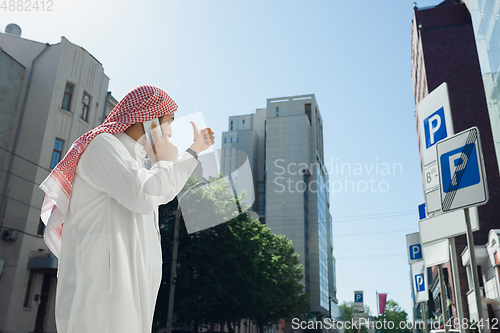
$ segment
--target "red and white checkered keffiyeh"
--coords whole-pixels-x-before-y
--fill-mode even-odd
[[[156,87],[148,85],[144,85],[136,88],[130,92],[117,104],[103,123],[80,137],[75,141],[67,153],[39,187],[46,193],[41,212],[41,219],[46,225],[44,240],[51,251],[59,258],[60,254],[63,225],[70,200],[76,169],[80,156],[91,141],[99,134],[104,132],[114,134],[123,132],[132,125],[173,113],[177,110],[177,105],[166,92]]]

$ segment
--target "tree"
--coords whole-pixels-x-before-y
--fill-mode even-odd
[[[260,326],[269,324],[280,319],[297,316],[308,310],[307,295],[303,294],[302,269],[290,241],[284,237],[272,234],[268,228],[246,214],[242,214],[225,223],[188,235],[182,217],[179,233],[179,250],[176,281],[174,313],[176,325],[185,325],[196,331],[203,327],[211,329],[214,324],[227,324],[231,332],[235,324],[246,318],[253,320]],[[165,227],[162,231],[163,267],[163,281],[159,292],[154,321],[155,328],[165,327],[169,293],[173,235],[174,212],[177,207],[177,200],[161,207],[160,218]],[[228,184],[220,179],[209,187],[193,191],[189,197],[204,214],[201,218],[209,221],[215,215],[231,216],[231,201],[235,199],[227,192]],[[187,187],[191,187],[194,181],[189,181]]]
[[[381,331],[383,333],[399,333],[408,332],[408,329],[404,328],[404,329],[400,328],[400,322],[406,322],[408,318],[408,314],[400,307],[398,303],[392,300],[387,300],[386,306],[385,310],[383,314],[373,319],[377,321],[389,323],[390,322],[394,323],[394,328],[390,329],[387,323],[382,329],[377,329],[377,331]]]

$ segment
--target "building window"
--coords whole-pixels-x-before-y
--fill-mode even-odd
[[[232,136],[230,139],[230,143],[232,143]]]
[[[230,124],[230,129],[232,132],[233,128],[233,121],[231,121]]]
[[[238,154],[239,148],[236,148],[236,156],[238,156]]]
[[[61,158],[62,153],[63,141],[59,139],[56,138],[54,146],[53,151],[50,168],[52,169],[56,168],[55,167],[59,162]]]
[[[31,304],[32,288],[32,284],[33,276],[34,274],[32,270],[30,270],[29,277],[26,290],[23,306],[31,308]]]
[[[276,117],[279,117],[279,107],[276,107]]]
[[[223,154],[224,159],[226,156],[226,150],[224,147]]]
[[[484,284],[482,270],[480,265],[477,265],[477,269],[479,280],[479,286],[484,288]]]
[[[237,120],[237,130],[239,130],[239,120]]]
[[[224,138],[224,143],[226,143],[226,138]]]
[[[46,227],[42,220],[40,218],[37,232],[37,235],[43,235],[45,230],[45,226]]]
[[[245,119],[243,119],[242,122],[243,126],[245,123]]]
[[[236,137],[236,142],[239,142],[239,137]]]
[[[81,119],[86,120],[84,121],[88,122],[88,118],[90,102],[91,99],[90,96],[85,93],[83,94],[82,103],[82,110]]]
[[[229,157],[232,157],[232,148],[229,148]]]
[[[73,93],[74,89],[74,85],[67,83],[65,88],[64,97],[63,95],[62,109],[69,111],[70,111],[70,109]]]

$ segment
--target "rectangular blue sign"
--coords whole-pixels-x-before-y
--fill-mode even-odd
[[[420,292],[425,291],[425,287],[424,274],[423,273],[415,275],[415,283],[417,292]]]
[[[422,259],[422,255],[421,244],[415,244],[409,246],[410,259],[413,260],[417,260]]]
[[[427,217],[426,214],[425,203],[418,205],[419,217],[420,221],[421,220],[426,218]]]
[[[434,145],[439,141],[447,137],[447,133],[445,117],[444,112],[444,107],[442,107],[428,117],[424,119],[423,124],[424,122],[424,128],[426,149]]]
[[[471,143],[441,155],[440,159],[443,191],[446,193],[478,184],[480,181],[480,173],[475,143]],[[461,152],[468,152],[469,157]]]

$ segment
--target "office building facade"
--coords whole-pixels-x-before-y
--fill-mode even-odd
[[[38,187],[67,151],[75,139],[99,124],[117,103],[108,91],[109,78],[104,74],[103,66],[86,50],[62,37],[59,43],[50,45],[22,38],[18,35],[0,33],[0,116],[2,121],[0,125],[0,170],[1,205],[0,209],[0,331],[4,333],[56,332],[54,311],[57,264],[57,259],[50,253],[43,240],[44,225],[40,220],[40,210],[45,194]]]
[[[260,217],[261,222],[265,223],[274,233],[283,235],[292,240],[294,248],[304,269],[304,291],[310,293],[310,311],[318,317],[326,318],[339,313],[336,299],[335,260],[333,253],[333,235],[331,215],[329,211],[329,176],[324,164],[323,123],[317,102],[314,95],[297,96],[267,99],[266,108],[257,109],[255,113],[229,117],[228,131],[222,133],[221,171],[225,174],[235,171],[244,161],[244,157],[248,157],[254,178],[255,200],[252,208]]]

